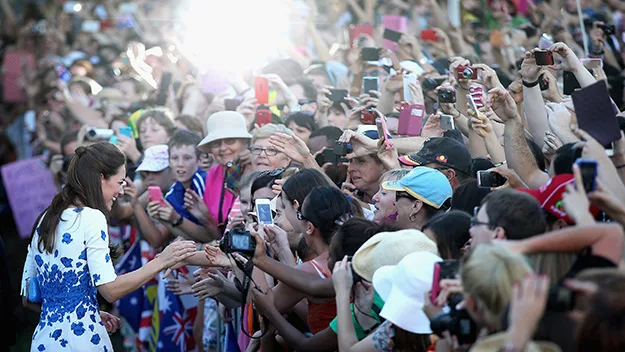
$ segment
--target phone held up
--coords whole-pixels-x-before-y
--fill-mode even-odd
[[[583,182],[584,190],[588,193],[593,192],[596,188],[597,166],[597,162],[593,160],[585,159],[577,159],[576,163],[580,170]]]
[[[154,186],[148,186],[148,191],[151,203],[152,202],[159,202],[161,206],[165,205],[162,193],[160,187]]]
[[[459,265],[458,261],[454,259],[450,260],[445,260],[438,262],[434,264],[434,268],[432,284],[432,288],[430,294],[430,299],[433,304],[436,304],[436,300],[442,290],[440,285],[440,281],[446,279],[455,279],[458,271]]]
[[[477,179],[479,188],[494,188],[502,186],[507,182],[507,179],[503,176],[495,172],[486,170],[481,170],[477,172]]]
[[[257,199],[255,202],[255,208],[259,223],[265,225],[273,225],[274,223],[271,207],[271,201],[268,199]]]

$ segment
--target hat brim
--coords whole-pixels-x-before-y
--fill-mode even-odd
[[[254,137],[248,132],[243,133],[240,131],[222,131],[220,132],[210,133],[198,144],[198,148],[204,148],[209,144],[217,140],[234,138],[241,139],[251,139]]]
[[[380,316],[402,329],[417,334],[431,334],[430,321],[423,311],[424,303],[403,293],[398,287],[394,285],[388,297],[380,314]]]
[[[166,169],[167,169],[168,166],[165,167],[161,169],[155,168],[157,167],[151,167],[144,164],[146,163],[141,163],[137,168],[135,171],[136,172],[160,172]]]
[[[381,185],[383,189],[391,191],[409,191],[404,186],[399,183],[399,180],[395,181],[387,181],[385,182]]]
[[[387,265],[379,268],[374,272],[372,279],[372,283],[376,291],[382,300],[386,302],[388,299],[392,289],[393,285],[393,278],[395,271],[396,265]]]
[[[408,166],[419,166],[419,164],[411,159],[410,159],[408,155],[406,155],[399,157],[398,160],[401,164]]]

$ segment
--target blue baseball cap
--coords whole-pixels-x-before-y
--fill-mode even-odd
[[[382,183],[382,188],[386,190],[395,191],[406,192],[415,198],[439,210],[448,198],[452,198],[452,189],[450,184],[445,175],[436,169],[420,166],[414,168],[411,172],[399,180],[395,181],[390,181]]]

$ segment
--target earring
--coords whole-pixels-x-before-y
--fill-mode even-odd
[[[410,213],[409,218],[411,222],[415,222],[414,216],[414,214],[415,216],[414,211]]]

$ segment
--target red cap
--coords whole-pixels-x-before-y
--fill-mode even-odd
[[[552,178],[544,185],[538,189],[517,189],[517,190],[528,194],[537,199],[543,209],[557,218],[565,220],[568,224],[575,224],[575,221],[568,216],[564,210],[562,204],[562,197],[568,184],[574,184],[574,175],[570,174],[561,174]],[[595,206],[591,206],[589,210],[594,217],[601,211]]]

